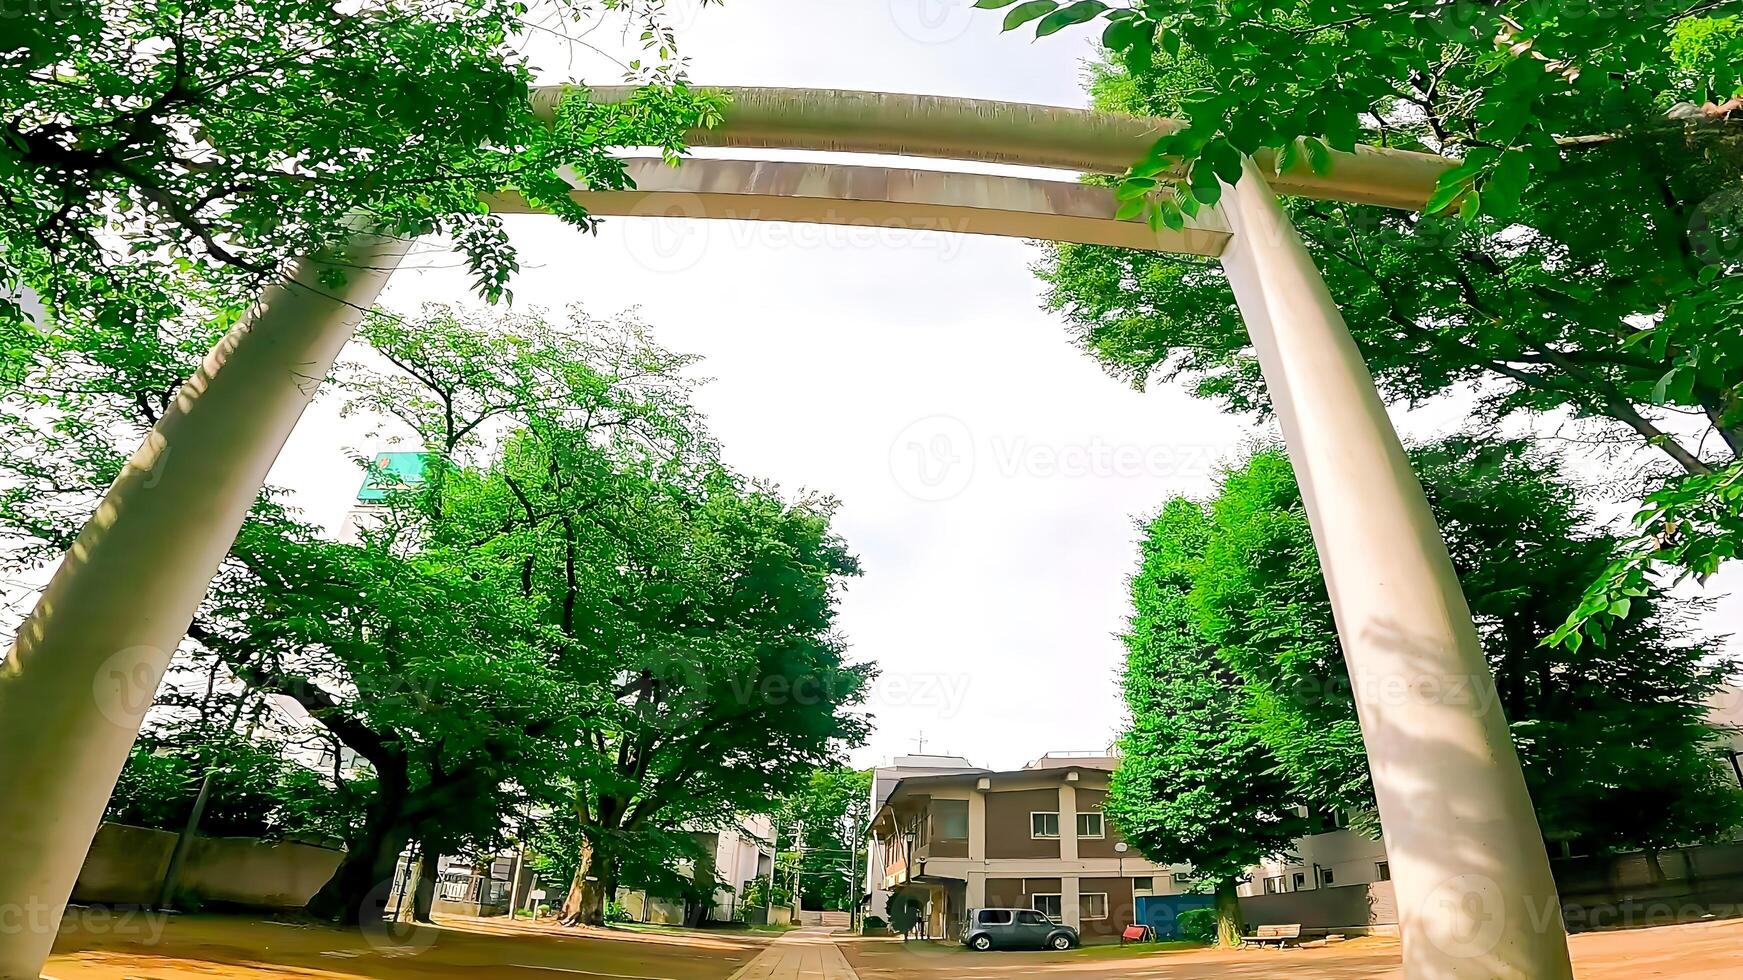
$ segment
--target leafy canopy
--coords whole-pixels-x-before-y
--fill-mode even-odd
[[[1546,838],[1586,850],[1655,848],[1721,838],[1743,822],[1743,799],[1718,754],[1717,734],[1706,723],[1710,699],[1735,673],[1734,661],[1714,658],[1678,626],[1688,608],[1655,590],[1631,603],[1603,643],[1540,646],[1539,639],[1578,601],[1579,591],[1618,550],[1615,536],[1593,531],[1576,489],[1522,443],[1456,439],[1411,451],[1445,537],[1476,624]],[[1299,489],[1284,454],[1266,449],[1222,475],[1215,498],[1203,505],[1176,499],[1164,510],[1181,512],[1203,547],[1187,586],[1188,623],[1215,651],[1213,670],[1224,671],[1247,697],[1236,725],[1251,731],[1277,761],[1277,770],[1306,803],[1372,813],[1374,801],[1351,687]]]
[[[491,299],[504,295],[517,263],[499,219],[486,212],[479,195],[512,189],[584,229],[592,220],[569,199],[565,170],[594,187],[621,188],[628,179],[612,148],[650,146],[675,155],[688,129],[715,121],[720,103],[684,86],[660,0],[543,0],[534,10],[521,0],[428,3],[387,0],[338,5],[324,0],[66,0],[9,9],[0,54],[0,320],[9,349],[28,342],[17,290],[29,286],[56,315],[87,317],[113,333],[146,327],[178,310],[177,278],[197,272],[214,275],[232,300],[247,297],[288,260],[342,241],[347,216],[402,234],[443,234],[461,251],[479,292]],[[642,39],[657,57],[631,75],[654,84],[620,107],[591,104],[582,89],[561,101],[548,122],[536,115],[527,90],[535,69],[518,50],[534,32],[549,33],[611,15],[643,25]]]

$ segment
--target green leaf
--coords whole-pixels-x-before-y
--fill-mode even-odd
[[[1434,192],[1430,197],[1424,209],[1427,214],[1437,214],[1443,212],[1461,197],[1468,190],[1468,183],[1452,171],[1441,176]]]
[[[1018,1],[1016,0],[976,0],[972,7],[983,9],[1000,9]]]
[[[1037,27],[1036,37],[1046,37],[1068,27],[1087,22],[1109,8],[1100,0],[1077,0],[1079,1],[1044,18]]]
[[[1002,30],[1008,32],[1036,19],[1047,15],[1058,8],[1058,4],[1052,0],[1026,0],[1009,12],[1004,19]]]

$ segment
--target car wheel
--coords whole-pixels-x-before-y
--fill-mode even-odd
[[[1066,950],[1070,949],[1072,944],[1069,936],[1062,934],[1053,937],[1050,941],[1051,947],[1056,950]]]
[[[970,942],[971,947],[975,950],[984,952],[990,950],[992,946],[992,942],[989,936],[983,935],[979,935],[972,938]]]

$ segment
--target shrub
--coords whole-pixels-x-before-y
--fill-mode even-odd
[[[887,924],[882,917],[875,915],[866,915],[862,922],[862,933],[867,934],[877,934],[887,931]]]
[[[609,922],[632,922],[633,918],[624,905],[617,901],[612,901],[607,904],[605,911],[605,919]]]
[[[1217,914],[1214,908],[1198,908],[1180,912],[1177,916],[1177,925],[1182,938],[1192,941],[1209,945],[1217,941]]]

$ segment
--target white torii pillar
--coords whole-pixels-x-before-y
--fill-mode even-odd
[[[344,346],[409,247],[409,240],[357,236],[342,253],[294,264],[287,280],[266,290],[246,317],[213,349],[127,464],[63,560],[0,666],[0,980],[36,980],[58,931],[63,912],[105,807],[168,663],[283,445]],[[318,284],[322,271],[341,270],[344,285],[333,290]]]
[[[1534,810],[1473,621],[1439,529],[1356,344],[1310,255],[1257,165],[1248,160],[1240,183],[1224,189],[1221,205],[1234,233],[1221,259],[1250,334],[1307,508],[1348,668],[1380,815],[1402,931],[1406,976],[1414,980],[1565,980],[1572,975],[1558,896]]]

